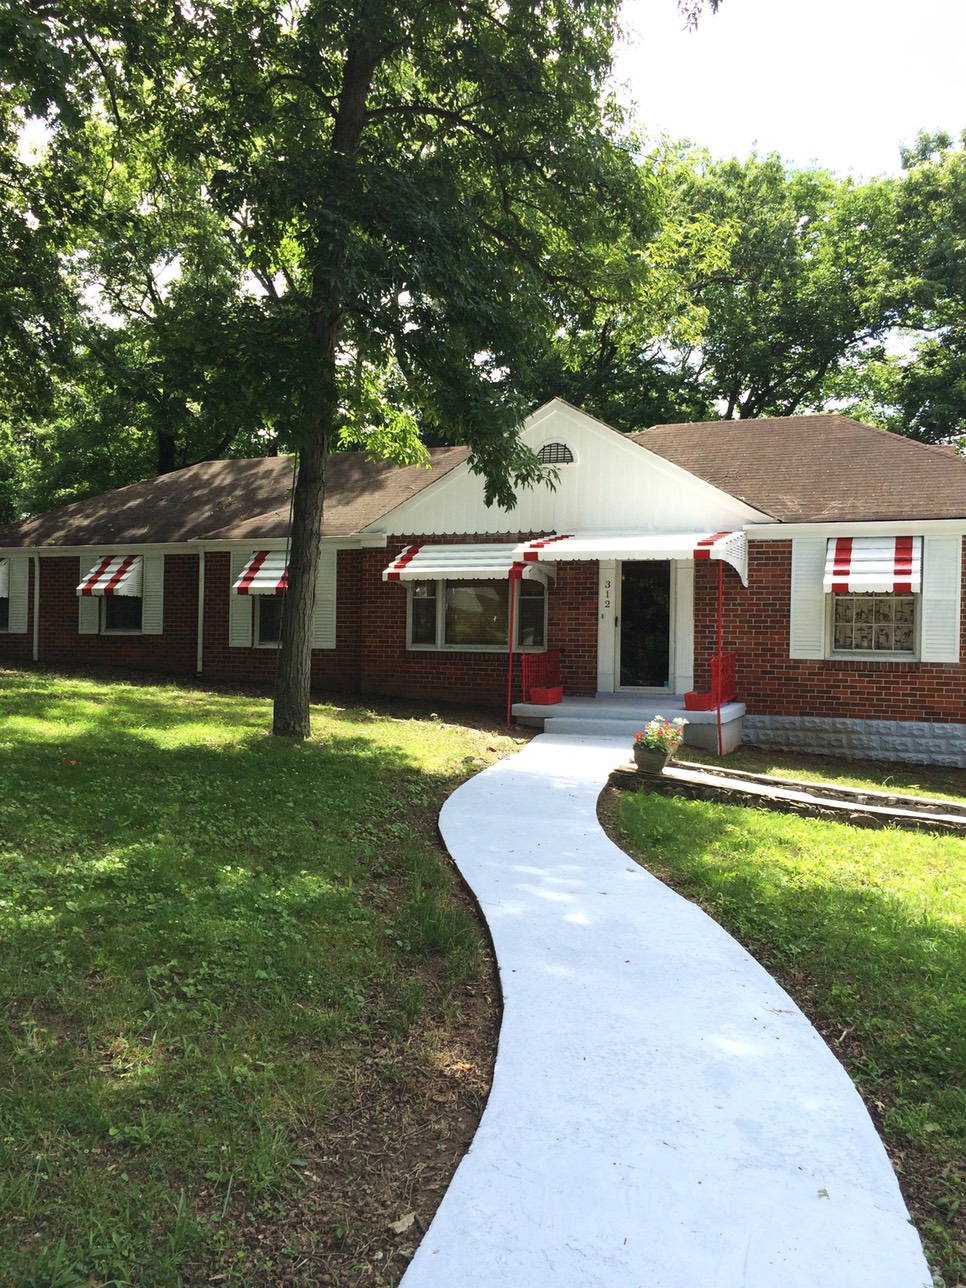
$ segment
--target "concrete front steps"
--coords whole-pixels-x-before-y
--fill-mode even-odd
[[[714,752],[718,752],[717,711],[685,711],[683,695],[654,693],[636,694],[599,694],[594,697],[565,697],[559,704],[516,703],[511,707],[516,723],[559,735],[625,738],[631,741],[650,719],[659,714],[670,721],[679,716],[689,721],[684,732],[684,745]],[[732,702],[723,705],[721,711],[722,751],[726,754],[741,745],[744,703]]]

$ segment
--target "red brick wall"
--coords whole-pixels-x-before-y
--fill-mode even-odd
[[[724,649],[737,652],[739,697],[753,714],[959,721],[966,719],[966,655],[959,664],[792,660],[788,655],[791,541],[749,543],[749,588],[742,587],[735,571],[724,568]],[[312,679],[314,689],[502,706],[506,700],[507,658],[504,652],[416,651],[406,649],[406,588],[382,582],[382,570],[413,538],[394,540],[388,550],[341,551],[338,557],[337,648],[313,654]],[[40,661],[48,665],[101,666],[192,676],[196,665],[197,556],[187,554],[166,556],[163,636],[79,635],[76,587],[79,561],[74,557],[41,559]],[[598,564],[561,562],[548,592],[548,648],[559,648],[566,692],[591,695],[596,689]],[[273,650],[228,648],[229,555],[209,554],[206,558],[204,677],[272,689],[277,653]],[[716,647],[717,563],[704,561],[695,567],[695,689],[708,690],[708,661]],[[32,657],[32,625],[26,634],[0,634],[0,657],[12,662],[27,661]],[[439,544],[481,541],[480,536],[434,537]],[[513,701],[520,698],[520,658],[515,659]],[[966,572],[964,568],[962,636],[966,644]],[[520,537],[510,534],[494,540],[513,542]]]
[[[749,542],[749,586],[745,589],[733,569],[724,568],[723,647],[737,653],[738,696],[751,714],[961,722],[966,718],[966,654],[961,653],[960,664],[790,659],[789,654],[789,615],[791,576],[791,541],[759,542]],[[716,649],[717,563],[696,564],[695,609],[695,688],[706,692],[709,685],[707,661]],[[966,569],[965,565],[961,646],[966,645]]]
[[[383,583],[382,570],[408,546],[425,537],[392,538],[387,549],[362,551],[361,692],[367,693],[501,707],[507,702],[508,652],[408,650],[406,646],[406,619],[407,591],[404,583]],[[581,585],[578,578],[569,590],[562,592],[551,583],[548,606],[548,647],[557,647],[556,633],[562,623],[572,623],[573,640],[586,652],[586,629],[579,630],[573,614],[580,609]],[[522,541],[532,534],[477,535],[459,534],[432,537],[433,544],[506,543]],[[519,655],[514,658],[513,702],[520,700],[521,666]],[[594,615],[589,626],[594,631],[593,673],[596,677],[596,568],[594,564]],[[584,660],[580,652],[574,676],[583,677]]]
[[[337,649],[313,652],[312,681],[315,690],[356,692],[503,707],[506,700],[508,658],[505,652],[418,651],[406,649],[406,586],[382,581],[382,571],[401,550],[420,538],[394,539],[388,549],[340,551],[338,558]],[[196,671],[197,555],[166,556],[163,636],[82,636],[77,633],[77,558],[44,559],[40,661],[55,665],[101,665],[192,676]],[[548,647],[559,649],[565,689],[572,694],[592,694],[596,689],[598,564],[594,563],[560,563],[548,589]],[[271,648],[229,648],[230,559],[228,553],[209,553],[205,560],[205,582],[203,676],[211,680],[272,690],[278,653]],[[30,659],[32,636],[0,636],[0,655],[15,660]],[[532,534],[508,534],[493,538],[467,534],[432,538],[436,543],[515,542]],[[521,698],[520,656],[514,660],[513,701]]]
[[[274,686],[278,653],[274,648],[238,648],[229,646],[229,608],[232,592],[229,553],[208,553],[205,559],[205,630],[203,674],[208,679],[271,690]],[[336,649],[314,650],[312,660],[312,687],[319,691],[358,692],[360,668],[358,643],[361,587],[358,568],[361,551],[339,551],[337,560],[336,627]]]
[[[599,576],[599,563],[595,561],[558,563],[556,582],[551,582],[548,606],[548,647],[561,650],[561,671],[565,692],[569,695],[594,695],[597,686]]]
[[[78,597],[79,561],[76,556],[41,558],[40,563],[40,614],[39,661],[51,666],[111,667],[176,675],[194,674],[197,603],[197,558],[193,555],[167,555],[165,559],[164,635],[81,635],[78,631]],[[26,635],[0,635],[0,653],[14,661],[32,658],[33,578],[31,574],[30,627]]]

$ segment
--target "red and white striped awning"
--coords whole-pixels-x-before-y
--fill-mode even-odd
[[[922,537],[900,536],[860,538],[841,537],[828,539],[826,563],[823,586],[826,593],[887,593],[908,594],[921,592]]]
[[[77,596],[138,597],[142,596],[142,557],[138,556],[110,556],[102,558],[92,567],[76,588]]]
[[[488,543],[484,544],[444,545],[419,544],[408,546],[383,572],[383,581],[460,580],[483,580],[524,579],[545,581],[556,572],[552,566],[536,567],[534,562],[526,562],[516,554],[518,547],[509,544]]]
[[[525,542],[516,547],[516,556],[527,562],[541,562],[545,560],[604,560],[627,561],[656,560],[723,560],[736,569],[743,583],[747,586],[747,539],[743,532],[698,532],[669,534],[603,533],[564,534]]]
[[[7,559],[0,557],[0,598],[9,598],[9,565]]]
[[[233,588],[234,592],[243,595],[263,595],[280,597],[285,595],[288,587],[288,565],[285,551],[260,551],[254,553],[235,582]]]

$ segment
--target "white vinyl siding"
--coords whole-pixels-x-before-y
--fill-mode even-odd
[[[789,644],[789,657],[802,659],[821,659],[825,657],[826,602],[823,587],[827,540],[823,537],[796,539],[792,543],[791,588]]]
[[[7,634],[25,634],[28,629],[28,597],[30,562],[29,556],[8,556],[7,560],[8,568],[8,592],[9,606]]]
[[[937,662],[958,662],[960,653],[960,625],[962,570],[962,539],[958,536],[925,538],[923,556],[923,582],[920,657],[922,661]]]

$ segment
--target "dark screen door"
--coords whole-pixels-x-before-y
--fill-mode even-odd
[[[621,607],[619,627],[619,687],[667,688],[669,684],[670,620],[670,562],[658,560],[624,562],[621,567]]]

